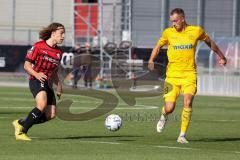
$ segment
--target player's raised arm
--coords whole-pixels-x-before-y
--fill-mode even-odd
[[[214,41],[210,38],[208,38],[205,42],[209,47],[210,49],[214,51],[214,53],[218,55],[220,59],[218,62],[221,66],[225,66],[227,62],[227,60],[223,53],[222,52]]]

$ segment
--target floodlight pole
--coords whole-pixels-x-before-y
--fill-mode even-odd
[[[116,14],[116,3],[114,0],[113,7],[113,14],[112,19],[113,17],[112,22],[113,20],[112,27],[112,42],[116,43],[115,40],[116,40],[115,37],[116,35],[115,34],[116,24],[115,26],[116,20],[115,18]]]
[[[98,35],[99,39],[100,53],[100,76],[102,79],[103,75],[103,0],[99,0],[98,3],[99,16],[98,20],[99,21],[98,23],[99,25],[98,28],[99,26],[98,33],[99,31]]]
[[[16,27],[15,29],[16,23],[16,0],[13,0],[13,4],[12,17],[12,42],[15,42],[15,33]]]
[[[198,0],[197,9],[197,24],[200,26],[204,27],[204,16],[205,4],[205,0]]]
[[[233,14],[232,29],[232,36],[238,36],[240,35],[239,31],[240,33],[239,29],[240,25],[239,27],[240,19],[239,21],[240,15],[239,11],[240,12],[239,6],[240,8],[240,4],[239,0],[233,0],[233,11],[232,15]]]
[[[162,33],[165,28],[167,27],[168,23],[168,19],[169,5],[169,1],[167,0],[162,0],[161,6],[162,4],[161,11],[162,9],[161,16],[161,25],[160,32]]]
[[[87,42],[90,43],[90,33],[91,19],[91,11],[92,7],[89,5],[88,4],[87,16],[88,14],[87,18],[88,24],[87,22],[88,26],[86,27],[88,27],[87,32]]]
[[[128,23],[129,35],[129,40],[132,44],[131,40],[132,42],[132,34],[131,36],[132,32],[132,0],[129,0],[129,8],[128,6],[129,10],[129,14],[128,18],[129,17],[128,22],[129,24]],[[129,47],[129,60],[133,59],[132,58],[132,47]]]
[[[54,0],[51,0],[51,14],[50,19],[51,23],[54,22]]]
[[[73,11],[71,15],[72,17],[71,18],[71,22],[69,23],[73,25],[71,25],[72,27],[72,46],[75,46],[75,0],[72,0],[72,5],[71,3],[72,7],[71,5]]]

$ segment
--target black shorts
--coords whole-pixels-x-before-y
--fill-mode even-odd
[[[47,105],[56,105],[56,100],[54,92],[52,88],[50,87],[49,86],[47,81],[46,81],[43,83],[42,83],[38,80],[36,79],[31,80],[29,81],[29,85],[30,91],[31,91],[34,98],[35,98],[37,94],[41,91],[46,91],[47,95]]]

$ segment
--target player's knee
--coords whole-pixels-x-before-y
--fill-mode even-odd
[[[192,105],[192,98],[185,98],[184,101],[184,107],[191,107]]]
[[[36,104],[38,109],[42,111],[46,108],[47,104],[44,102],[39,102]]]
[[[191,103],[187,102],[185,104],[184,102],[184,107],[191,107],[192,106]]]
[[[174,110],[175,106],[174,103],[168,104],[170,103],[166,104],[166,105],[164,109],[166,114],[171,114]]]
[[[174,110],[175,106],[175,102],[165,102],[165,106],[164,109],[166,114],[171,114]]]
[[[170,114],[174,111],[174,107],[167,107],[166,106],[165,111],[166,114]]]
[[[193,103],[194,96],[190,94],[186,94],[184,97],[184,107],[191,107],[192,105],[192,101]]]
[[[46,107],[47,106],[47,102],[45,101],[37,101],[36,104],[39,109],[43,111]]]

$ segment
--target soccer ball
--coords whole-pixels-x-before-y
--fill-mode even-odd
[[[116,131],[120,129],[122,125],[122,121],[119,115],[114,114],[110,114],[112,115],[107,116],[105,122],[105,126],[108,130],[112,131]]]

